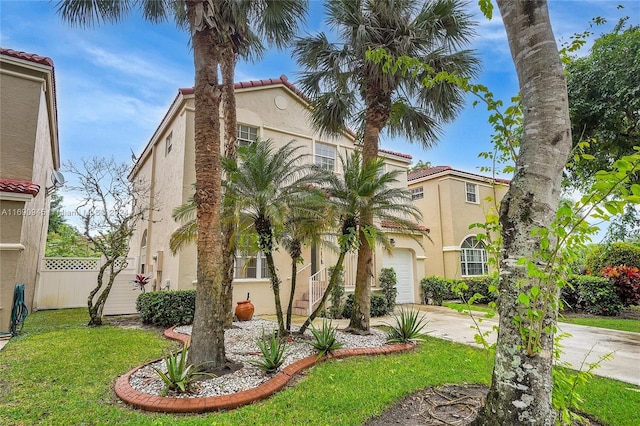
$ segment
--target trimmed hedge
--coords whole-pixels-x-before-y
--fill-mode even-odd
[[[196,290],[179,290],[177,291],[158,291],[141,293],[138,297],[136,303],[136,309],[140,313],[143,323],[156,325],[164,327],[170,327],[176,325],[187,325],[192,324],[195,308],[195,304]]]
[[[387,310],[387,306],[388,306],[386,297],[384,295],[377,293],[372,293],[370,299],[370,317],[378,317],[386,315],[389,311]],[[342,314],[343,318],[350,318],[352,313],[354,300],[354,294],[349,294],[346,299]]]
[[[623,265],[627,266],[640,268],[640,248],[632,244],[624,242],[617,242],[607,246],[599,245],[594,247],[586,257],[586,265],[588,273],[593,275],[600,276],[604,268],[612,266],[619,266]]]
[[[488,275],[486,276],[470,277],[458,280],[446,279],[435,276],[428,277],[421,280],[421,285],[423,297],[423,303],[428,304],[430,300],[432,304],[440,306],[443,300],[447,300],[458,299],[462,297],[467,301],[476,294],[481,294],[483,297],[477,300],[486,303],[497,300],[498,293],[489,291],[490,286],[497,286],[497,277]],[[464,282],[468,288],[459,291],[459,285]]]
[[[616,292],[613,282],[607,278],[583,275],[576,275],[568,279],[570,286],[563,287],[561,296],[565,305],[565,309],[570,309],[577,312],[582,311],[595,315],[613,316],[618,315],[623,306]]]

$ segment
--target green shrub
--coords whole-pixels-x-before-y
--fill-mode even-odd
[[[330,297],[330,302],[331,304],[329,308],[326,316],[333,318],[339,318],[342,312],[342,299],[344,295],[344,268],[339,268],[341,269],[335,273],[339,274],[336,282],[334,286],[331,290]],[[334,272],[334,267],[329,267],[328,270],[329,277],[331,277]]]
[[[156,325],[164,327],[168,327],[176,325],[185,325],[192,324],[195,308],[195,290],[180,290],[176,291],[158,291],[142,293],[138,296],[136,303],[136,309],[140,313],[143,323]]]
[[[624,242],[617,242],[607,246],[599,245],[594,247],[587,256],[586,261],[587,272],[593,275],[600,276],[603,268],[611,266],[618,266],[622,265],[640,268],[640,248],[632,244]]]
[[[377,317],[386,315],[388,313],[387,308],[387,301],[385,296],[381,294],[377,293],[372,293],[370,300],[370,317]],[[349,294],[346,299],[342,315],[345,318],[350,318],[352,313],[353,308],[354,296],[353,294]]]
[[[336,333],[337,329],[332,327],[330,322],[325,319],[322,324],[322,328],[318,329],[311,323],[311,332],[315,340],[314,342],[307,342],[318,351],[318,356],[319,358],[330,353],[335,350],[342,348],[344,344],[336,340]]]
[[[387,312],[392,312],[395,306],[397,294],[398,293],[397,286],[397,278],[396,273],[393,268],[383,268],[379,278],[382,294],[386,297],[387,301]]]
[[[436,276],[432,276],[421,279],[421,286],[423,297],[423,303],[426,304],[432,304],[438,306],[442,306],[443,301],[450,292],[449,286],[450,284],[448,280]]]
[[[476,300],[485,303],[497,301],[498,292],[496,290],[492,291],[493,289],[497,288],[498,282],[498,276],[485,275],[487,276],[470,277],[459,280],[456,282],[465,282],[468,288],[462,292],[465,300],[465,301],[469,301],[475,294],[479,294],[483,297]]]
[[[274,373],[284,362],[284,354],[286,347],[284,342],[281,342],[276,331],[274,331],[267,339],[263,327],[262,334],[262,338],[257,340],[256,342],[262,354],[262,360],[250,360],[248,362],[256,366],[267,373]]]
[[[614,316],[618,314],[623,306],[615,290],[614,284],[609,279],[600,277],[578,275],[570,278],[569,283],[574,289],[563,289],[562,297],[570,300],[565,300],[566,304],[570,305],[574,310],[583,311],[590,314],[597,315]]]

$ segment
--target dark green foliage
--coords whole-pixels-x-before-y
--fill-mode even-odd
[[[255,365],[267,373],[275,372],[284,362],[284,353],[286,348],[285,343],[280,341],[277,333],[273,332],[267,340],[263,328],[262,338],[257,340],[256,342],[263,355],[263,359],[258,361],[248,361],[252,364]]]
[[[318,357],[321,357],[333,351],[334,350],[342,348],[344,344],[337,341],[336,336],[336,328],[331,328],[331,322],[324,319],[322,325],[322,329],[317,329],[312,323],[311,332],[315,340],[314,342],[307,342],[318,351]]]
[[[498,285],[498,276],[484,275],[486,276],[471,277],[457,280],[456,283],[465,282],[468,288],[462,292],[466,301],[470,300],[474,295],[479,294],[483,296],[477,300],[483,303],[493,302],[497,300],[498,292],[495,290]]]
[[[442,279],[436,276],[432,276],[421,279],[421,286],[423,297],[423,304],[432,304],[438,306],[442,306],[442,302],[451,291],[449,286],[450,284],[449,280]],[[456,298],[455,294],[452,298]]]
[[[381,294],[377,293],[372,293],[370,300],[370,313],[371,317],[378,317],[386,315],[388,313],[387,308],[387,301],[385,296]],[[345,318],[350,318],[352,313],[354,297],[353,294],[349,294],[346,299],[342,315]]]
[[[397,277],[395,272],[393,268],[383,268],[379,278],[382,294],[386,297],[387,301],[387,312],[393,312],[398,291],[397,288]]]
[[[136,303],[136,309],[140,313],[143,323],[156,325],[166,327],[177,325],[185,325],[192,324],[195,308],[195,304],[196,290],[180,290],[178,291],[158,291],[142,293],[138,296]]]
[[[406,310],[402,308],[399,313],[399,315],[394,315],[396,324],[390,326],[390,330],[388,332],[387,343],[404,343],[413,342],[424,339],[422,331],[427,324],[426,318],[424,315],[420,316],[418,310]]]
[[[344,271],[341,267],[339,271],[334,272],[335,267],[331,267],[327,269],[330,277],[335,273],[339,274],[336,282],[332,288],[330,294],[330,301],[331,305],[328,309],[327,315],[331,318],[340,318],[342,311],[342,299],[344,295]]]
[[[562,288],[562,298],[566,308],[578,312],[582,311],[594,315],[614,316],[618,314],[623,306],[615,290],[613,282],[607,278],[591,276],[582,276],[578,275],[571,277],[568,281],[569,285]]]
[[[621,266],[619,265],[631,266],[640,268],[640,247],[630,243],[622,242],[617,242],[607,246],[598,245],[594,247],[587,256],[586,261],[587,270],[589,274],[600,276],[603,268],[610,266]]]

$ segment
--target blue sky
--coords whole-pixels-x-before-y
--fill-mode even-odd
[[[193,62],[187,34],[177,29],[173,23],[154,25],[145,23],[136,12],[118,24],[108,24],[90,29],[70,28],[55,12],[55,1],[12,1],[0,0],[0,46],[50,57],[55,62],[61,156],[64,161],[75,161],[93,156],[112,156],[121,161],[130,161],[131,150],[140,154],[180,87],[193,87]],[[411,154],[414,160],[430,161],[434,165],[446,165],[473,172],[486,161],[477,158],[478,152],[490,150],[491,129],[487,123],[487,112],[482,108],[473,108],[470,101],[455,122],[446,126],[445,133],[436,147],[428,151],[400,140],[381,140],[381,148]],[[497,7],[491,22],[482,17],[474,0],[468,6],[478,22],[477,36],[471,47],[477,50],[482,61],[482,72],[478,81],[488,86],[500,98],[507,100],[517,93],[517,80]],[[573,34],[587,29],[592,18],[599,16],[608,19],[608,24],[594,28],[597,35],[610,30],[620,17],[629,15],[631,23],[640,24],[640,1],[591,0],[571,1],[550,0],[549,7],[555,35],[558,40],[565,41]],[[272,50],[260,61],[252,64],[240,63],[236,71],[236,81],[277,77],[285,73],[295,85],[297,68],[289,53]],[[304,30],[310,34],[325,29],[322,1],[312,0],[310,14]],[[617,4],[623,4],[625,8],[618,11]]]

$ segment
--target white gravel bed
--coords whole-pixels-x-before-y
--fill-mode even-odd
[[[256,387],[267,381],[276,373],[268,374],[246,361],[262,359],[262,355],[255,341],[262,337],[263,329],[266,336],[278,328],[276,322],[259,319],[249,321],[233,323],[234,327],[225,331],[225,349],[228,360],[244,364],[242,369],[219,377],[202,379],[193,386],[191,393],[171,396],[184,398],[217,396],[235,393]],[[130,378],[130,385],[137,391],[153,395],[161,395],[164,384],[153,368],[166,371],[164,361],[162,360],[138,369]],[[343,343],[345,348],[379,347],[385,345],[386,333],[372,328],[370,335],[355,335],[338,331],[335,336],[339,342]],[[278,371],[303,358],[318,353],[315,349],[298,336],[292,335],[286,344],[285,355],[285,361]],[[175,327],[174,332],[191,335],[191,326]],[[312,339],[311,332],[307,330],[304,334]],[[292,326],[292,331],[297,331],[299,327]]]

